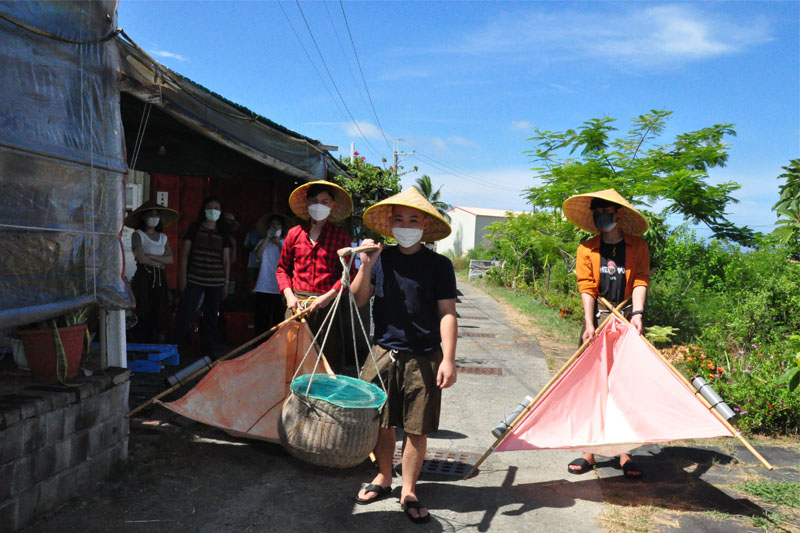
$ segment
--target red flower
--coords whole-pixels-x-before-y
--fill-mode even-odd
[[[358,151],[354,151],[353,154],[354,156],[358,156],[359,154],[359,152]]]

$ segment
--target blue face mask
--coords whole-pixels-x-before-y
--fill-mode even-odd
[[[593,220],[595,225],[599,231],[604,232],[608,232],[613,231],[616,227],[618,222],[614,221],[614,214],[608,213],[593,212]]]

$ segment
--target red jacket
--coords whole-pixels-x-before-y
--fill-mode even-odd
[[[625,268],[626,282],[625,297],[629,299],[634,288],[638,286],[648,287],[650,278],[650,261],[648,244],[641,237],[624,234],[624,240],[626,245],[625,252]],[[601,260],[599,250],[602,238],[598,235],[578,245],[576,271],[579,292],[589,294],[596,298],[599,294],[600,266]]]
[[[339,290],[341,283],[341,277],[343,269],[337,254],[338,249],[351,246],[351,241],[346,231],[327,221],[317,241],[313,244],[308,237],[308,230],[302,225],[295,226],[288,231],[282,249],[276,275],[281,293],[288,287],[295,291],[299,290],[320,293],[324,293],[331,289]],[[353,264],[351,268],[351,281],[355,276],[356,270]]]

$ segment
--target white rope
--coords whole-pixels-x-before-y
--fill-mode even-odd
[[[360,315],[357,311],[357,307],[350,283],[350,272],[356,253],[350,253],[347,258],[338,256],[343,268],[341,284],[334,301],[329,308],[300,363],[297,367],[292,379],[297,378],[301,368],[323,330],[326,330],[310,377],[305,396],[309,395],[312,382],[319,366],[326,342],[330,332],[334,317],[340,303],[344,290],[348,289],[348,298],[354,341],[354,352],[356,352],[355,329],[352,318],[354,308],[362,332],[369,348],[371,359],[376,369],[376,374],[383,392],[387,393],[386,387],[380,374],[378,365],[367,333]],[[357,352],[355,353],[357,375],[362,374],[358,364]]]

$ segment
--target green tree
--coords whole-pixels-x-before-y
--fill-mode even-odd
[[[354,206],[352,215],[346,224],[351,235],[361,238],[375,238],[379,237],[361,224],[364,211],[369,207],[382,200],[400,192],[400,181],[399,177],[392,168],[384,168],[367,163],[364,157],[355,152],[353,160],[346,158],[342,161],[347,167],[347,176],[336,176],[331,179],[343,187],[352,197]]]
[[[755,235],[749,228],[736,226],[725,217],[728,205],[739,202],[731,194],[741,187],[733,181],[714,185],[708,183],[709,168],[724,167],[728,158],[724,137],[736,135],[732,124],[719,124],[678,135],[672,143],[659,145],[654,143],[664,130],[671,111],[653,110],[632,120],[632,128],[625,136],[613,137],[615,118],[592,119],[576,130],[571,129],[561,132],[535,130],[536,135],[529,140],[536,143],[536,147],[526,152],[535,164],[542,185],[528,189],[526,196],[534,206],[558,209],[569,196],[600,189],[613,188],[632,202],[647,205],[663,199],[667,202],[663,215],[680,214],[692,223],[701,223],[709,227],[716,237],[744,244],[753,244]]]
[[[567,271],[574,269],[575,253],[578,243],[577,234],[574,230],[574,226],[563,218],[558,212],[554,214],[540,212],[515,215],[511,213],[505,221],[493,223],[487,227],[493,252],[506,261],[503,283],[515,287],[529,279],[541,292],[546,293],[549,288],[549,273],[551,265],[555,262],[564,262]],[[544,279],[544,286],[538,287],[537,277]],[[566,287],[560,287],[561,290],[570,290]]]
[[[782,167],[786,172],[777,177],[786,181],[780,186],[780,200],[772,207],[779,217],[777,222],[778,228],[772,233],[784,243],[790,246],[796,254],[800,250],[800,159],[793,159],[787,167]]]
[[[414,187],[418,189],[423,196],[430,202],[445,219],[449,221],[450,217],[445,213],[453,207],[451,205],[441,200],[441,186],[434,191],[433,188],[430,177],[427,174],[417,179]]]

